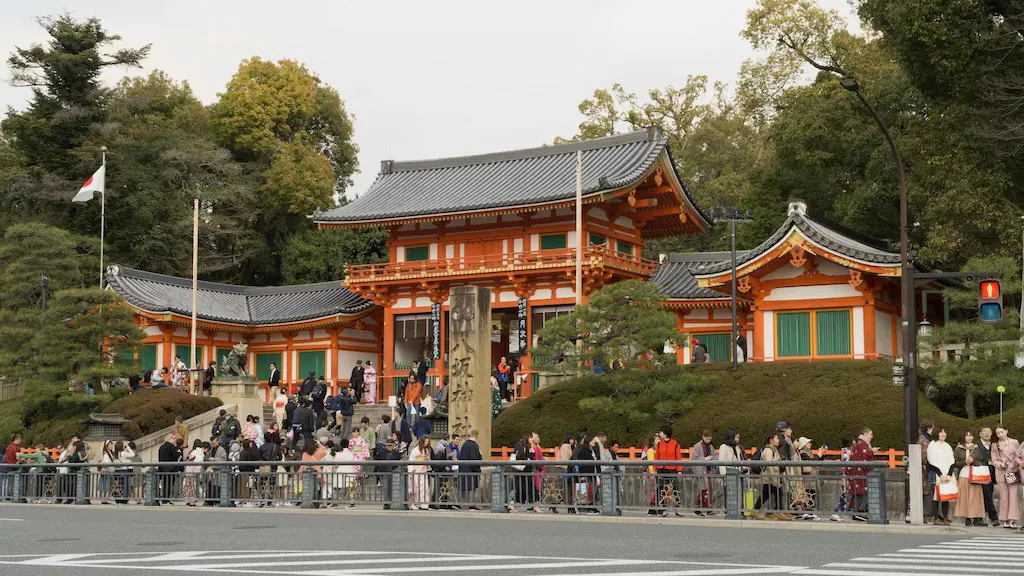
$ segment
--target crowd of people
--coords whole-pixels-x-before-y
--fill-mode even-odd
[[[960,519],[968,526],[984,526],[988,523],[1007,529],[1021,529],[1021,505],[1020,494],[1024,469],[1024,448],[1003,426],[981,428],[976,437],[973,430],[956,431],[951,439],[947,429],[930,421],[923,421],[920,429],[919,444],[924,455],[922,464],[925,519],[937,525],[950,525],[955,518]]]

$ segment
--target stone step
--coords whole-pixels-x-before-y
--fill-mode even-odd
[[[273,404],[263,404],[261,423],[264,428],[267,426],[267,423],[275,422]]]
[[[392,408],[385,404],[361,404],[356,406],[353,419],[353,423],[359,423],[363,417],[369,418],[370,424],[374,426],[381,421],[382,415],[392,415]]]

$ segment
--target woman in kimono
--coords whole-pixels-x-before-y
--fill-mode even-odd
[[[365,402],[369,404],[375,404],[377,396],[377,372],[371,361],[367,361],[363,374],[364,396]]]

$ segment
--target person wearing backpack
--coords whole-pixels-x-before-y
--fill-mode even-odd
[[[316,416],[316,424],[317,428],[324,426],[326,421],[325,402],[327,395],[327,384],[321,376],[316,382],[311,392],[310,397],[312,401],[312,409]]]
[[[770,510],[773,506],[777,508],[784,506],[785,502],[782,498],[781,484],[782,486],[781,471],[779,465],[768,465],[764,466],[751,466],[751,476],[765,475],[762,479],[762,489],[761,496],[754,508],[760,510],[765,506]],[[774,431],[766,435],[765,445],[760,454],[760,460],[767,462],[777,462],[782,460],[779,450],[780,436],[778,432]],[[762,515],[758,514],[752,516],[756,518],[761,518],[777,520],[791,520],[792,518],[783,513],[768,512]]]
[[[240,436],[242,430],[239,420],[233,415],[227,415],[225,422],[222,428],[222,436],[220,445],[225,447],[229,446],[232,441]]]
[[[354,409],[358,401],[354,394],[354,390],[350,387],[341,390],[335,400],[337,405],[337,410],[341,413],[342,417],[340,436],[347,439],[352,428],[352,423],[354,415]]]

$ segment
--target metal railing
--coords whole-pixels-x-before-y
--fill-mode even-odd
[[[887,499],[899,490],[888,490],[885,462],[762,462],[622,461],[344,461],[324,460],[297,462],[133,463],[101,468],[94,464],[7,465],[0,470],[0,502],[47,504],[132,504],[150,506],[165,504],[232,507],[298,506],[303,508],[381,506],[387,509],[484,509],[494,513],[524,510],[610,515],[634,514],[722,516],[727,519],[756,518],[782,519],[862,516],[870,523],[887,523]]]

